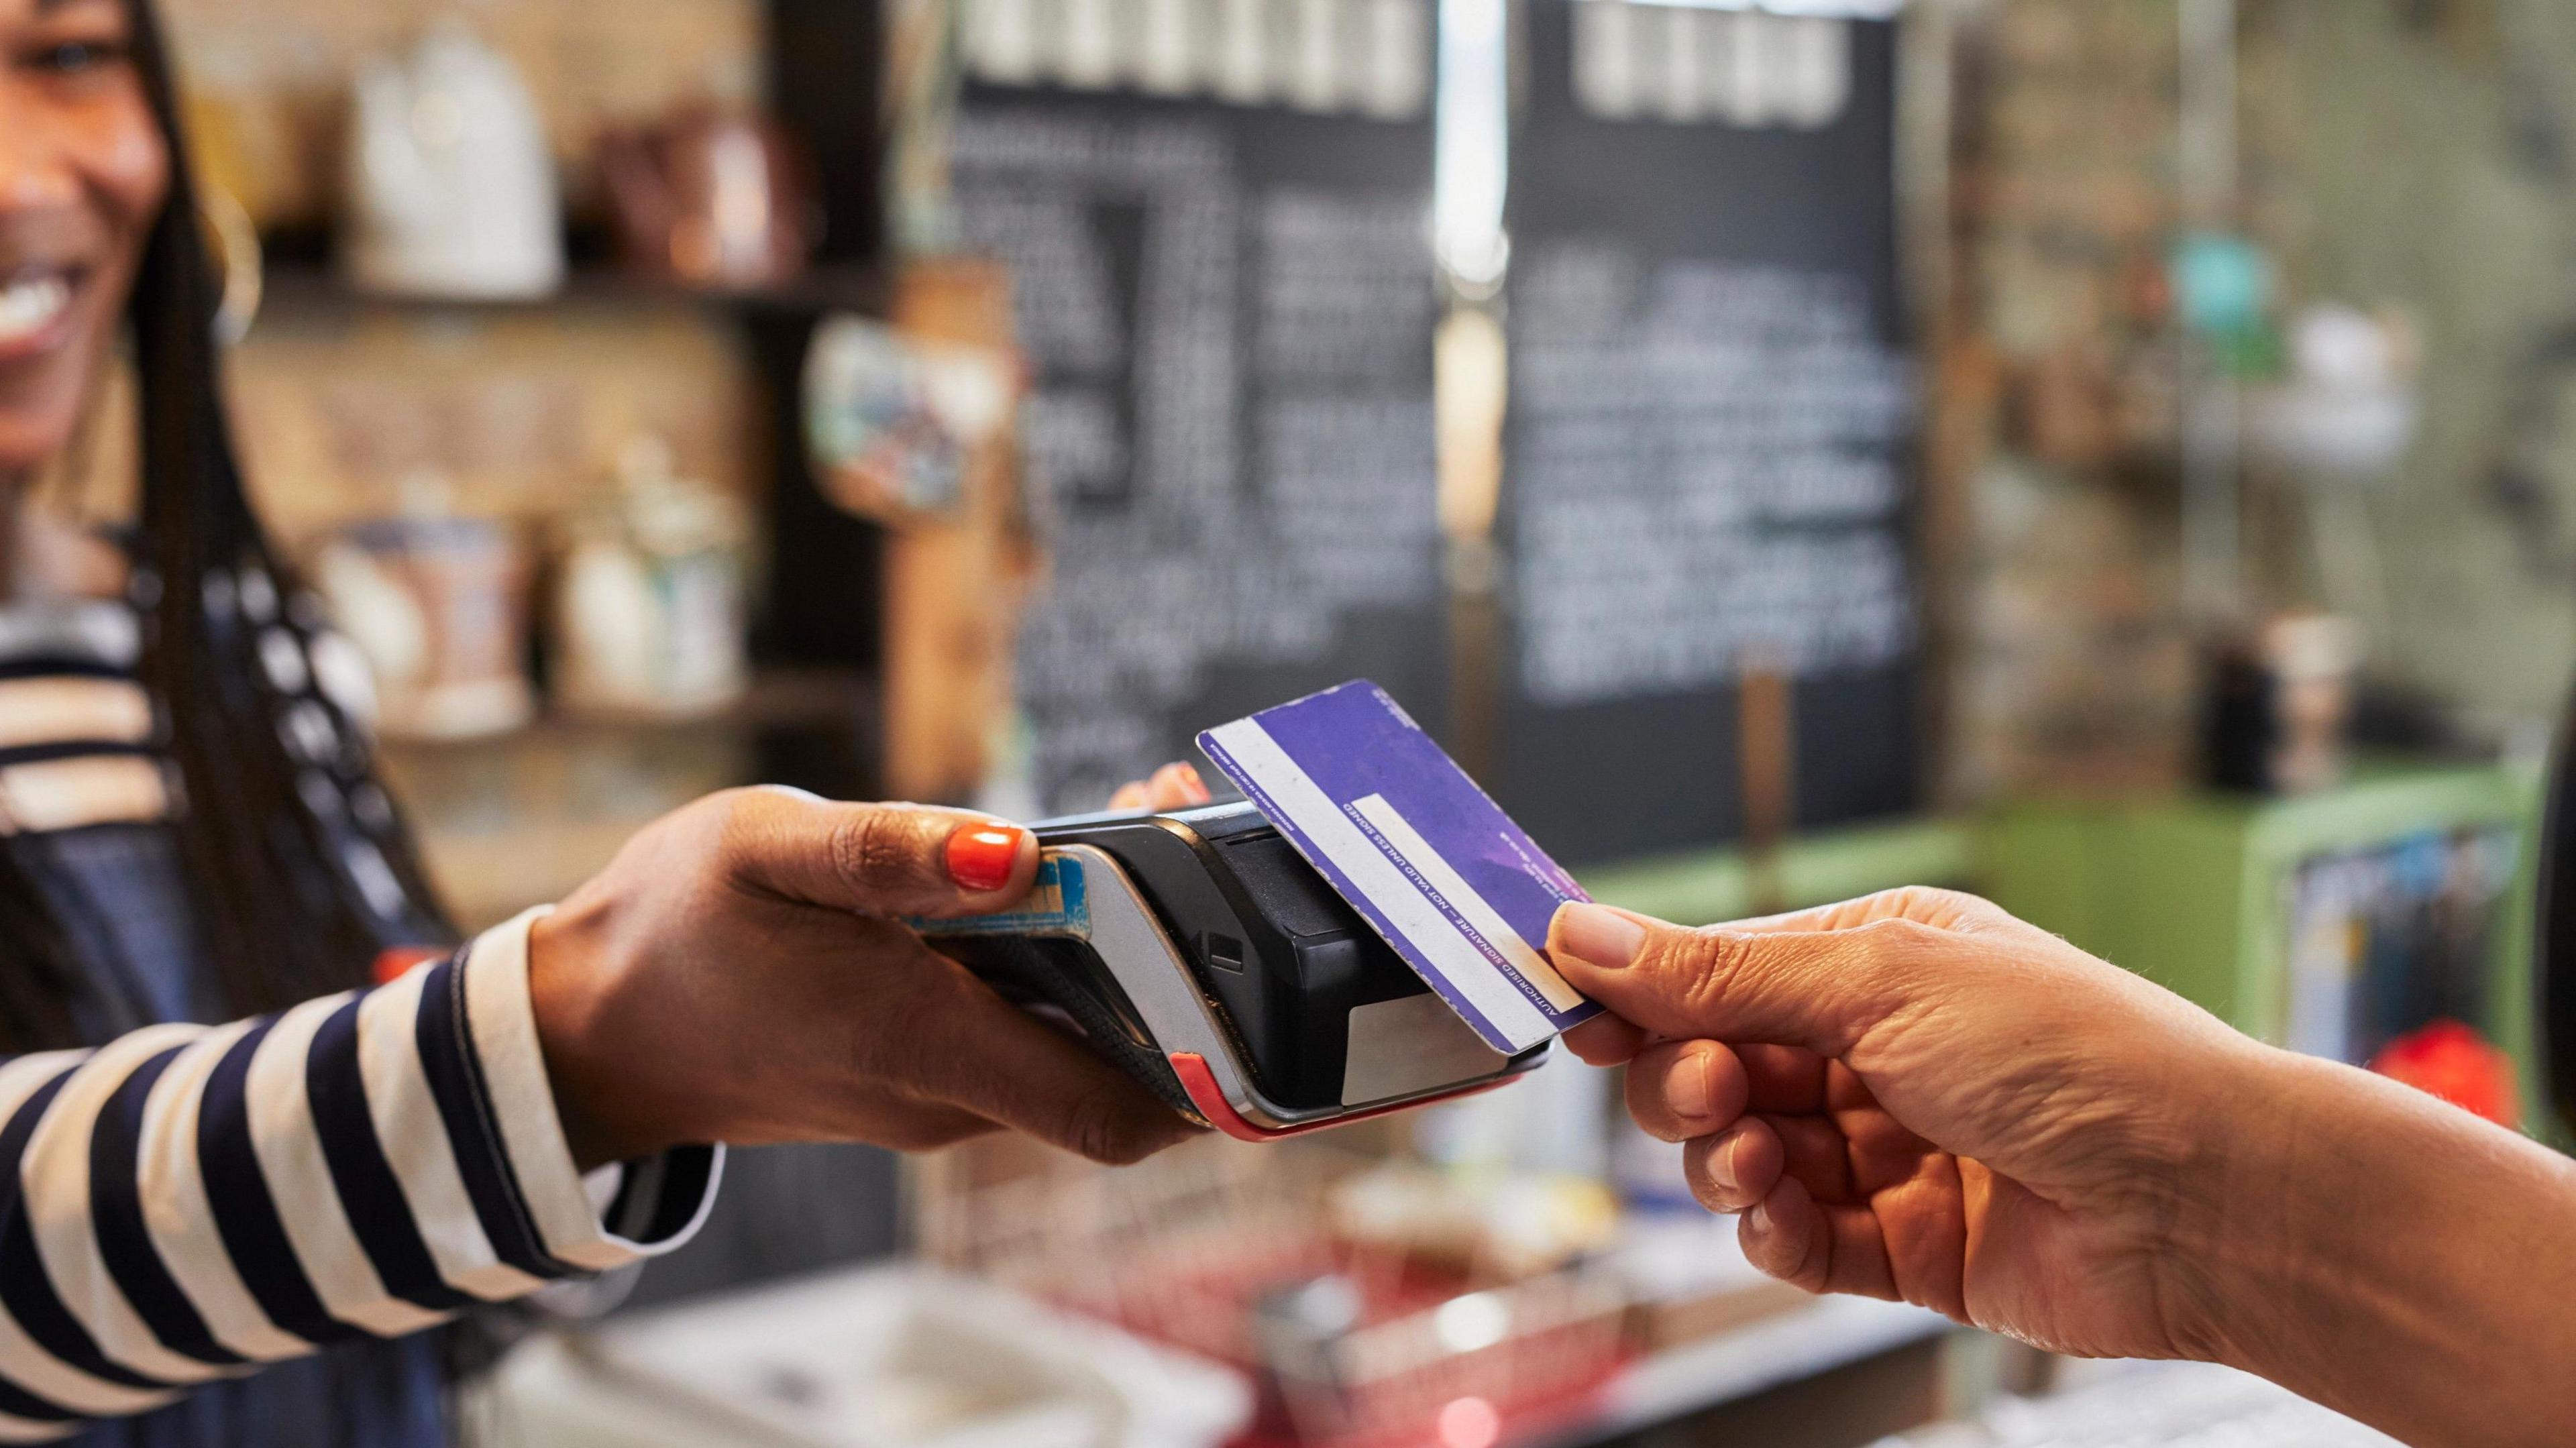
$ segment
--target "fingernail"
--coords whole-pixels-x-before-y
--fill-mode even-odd
[[[1205,802],[1211,798],[1211,793],[1199,771],[1192,764],[1184,763],[1180,766],[1189,787],[1199,802]]]
[[[1708,1114],[1710,1087],[1710,1066],[1705,1052],[1696,1051],[1680,1059],[1664,1081],[1664,1095],[1667,1108],[1677,1117],[1688,1120]]]
[[[1576,902],[1560,906],[1551,928],[1551,951],[1563,951],[1596,968],[1606,970],[1624,969],[1631,964],[1646,942],[1646,930],[1633,920],[1601,906]]]
[[[1736,1137],[1727,1137],[1714,1144],[1705,1159],[1705,1166],[1712,1183],[1724,1192],[1733,1193],[1739,1186],[1738,1175],[1732,1164],[1732,1152]]]
[[[1019,826],[997,823],[962,826],[949,837],[945,852],[947,869],[953,881],[969,891],[982,892],[1000,889],[1011,881],[1027,832]]]
[[[1756,1234],[1767,1234],[1772,1230],[1773,1222],[1766,1200],[1756,1202],[1745,1214],[1745,1222]]]

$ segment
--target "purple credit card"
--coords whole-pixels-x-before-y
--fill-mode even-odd
[[[1517,1054],[1600,1012],[1557,974],[1543,948],[1550,922],[1559,904],[1590,899],[1376,684],[1358,680],[1201,733],[1200,748],[1469,1025],[1496,1050]]]

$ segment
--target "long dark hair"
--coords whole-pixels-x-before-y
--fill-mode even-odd
[[[144,249],[127,310],[138,389],[140,496],[132,591],[142,621],[139,679],[154,700],[172,775],[175,830],[200,946],[231,1015],[263,1013],[364,982],[378,952],[392,943],[443,943],[452,937],[393,804],[376,780],[365,735],[315,682],[311,646],[325,625],[319,606],[280,561],[247,502],[225,412],[215,323],[220,290],[205,246],[168,53],[148,0],[129,0],[137,68],[169,156],[169,195]],[[0,1052],[76,1045],[75,1002],[93,989],[43,891],[9,850],[0,850]]]

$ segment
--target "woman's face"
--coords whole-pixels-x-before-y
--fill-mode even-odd
[[[0,0],[0,483],[34,470],[66,444],[112,338],[147,235],[167,190],[170,160],[130,54],[133,37],[125,0]]]

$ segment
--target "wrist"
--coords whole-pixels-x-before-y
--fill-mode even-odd
[[[2218,1288],[2208,1322],[2214,1359],[2258,1374],[2413,1441],[2423,1441],[2404,1383],[2469,1381],[2541,1346],[2554,1363],[2574,1344],[2562,1303],[2576,1297],[2576,1274],[2558,1248],[2576,1228],[2576,1174],[2563,1159],[2416,1090],[2346,1065],[2261,1047],[2266,1058],[2223,1123],[2243,1138],[2195,1249]],[[2453,1441],[2506,1441],[2473,1433]]]
[[[2262,1348],[2277,1341],[2306,1251],[2310,1198],[2326,1185],[2312,1156],[2324,1134],[2318,1117],[2337,1108],[2333,1093],[2319,1090],[2312,1073],[2319,1062],[2232,1034],[2191,1077],[2200,1089],[2187,1094],[2185,1113],[2176,1124],[2180,1143],[2166,1218],[2165,1324],[2176,1356],[2257,1371]]]
[[[529,990],[539,1039],[559,1120],[577,1165],[585,1171],[610,1163],[645,1158],[678,1144],[644,1107],[631,1070],[635,1053],[617,1043],[606,962],[609,957],[601,921],[578,907],[547,913],[532,924],[528,940]]]
[[[2254,1041],[2241,1041],[2216,1079],[2199,1127],[2209,1135],[2207,1158],[2177,1227],[2177,1251],[2195,1286],[2187,1295],[2181,1333],[2184,1355],[2259,1373],[2264,1356],[2297,1317],[2307,1292],[2308,1227],[2317,1193],[2342,1197],[2340,1186],[2326,1180],[2330,1115],[2339,1107],[2333,1093],[2318,1089],[2313,1059]]]

